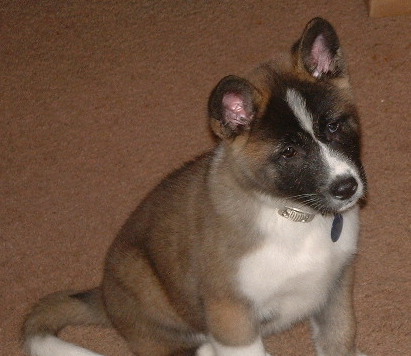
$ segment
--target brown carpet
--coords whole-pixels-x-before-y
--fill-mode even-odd
[[[10,356],[22,355],[18,342],[18,331],[24,314],[32,303],[45,294],[67,288],[83,289],[98,284],[105,251],[128,214],[149,189],[166,173],[186,160],[212,146],[205,113],[207,95],[220,78],[228,73],[240,74],[276,53],[287,50],[310,18],[320,15],[330,20],[337,28],[348,55],[363,125],[365,162],[370,182],[369,203],[363,211],[363,228],[357,264],[356,301],[360,347],[372,356],[411,355],[410,300],[411,293],[410,146],[411,20],[409,16],[379,19],[369,19],[363,0],[211,1],[27,1],[1,1],[0,48],[0,155],[0,244],[0,354]],[[113,331],[94,328],[70,328],[63,333],[65,337],[107,355],[129,355],[123,342]],[[303,324],[291,331],[267,340],[268,349],[277,355],[314,355],[307,326]]]

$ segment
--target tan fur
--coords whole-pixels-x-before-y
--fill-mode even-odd
[[[214,330],[213,337],[223,344],[231,346],[240,346],[252,343],[258,335],[259,326],[257,322],[247,306],[244,302],[235,300],[234,298],[223,298],[225,299],[212,300],[207,303],[206,308],[208,317],[207,321],[210,329]],[[232,323],[233,320],[237,320],[235,324]]]
[[[355,318],[352,306],[353,300],[353,277],[354,271],[352,265],[347,267],[339,284],[334,292],[336,296],[324,311],[313,318],[313,323],[316,323],[317,332],[314,336],[316,342],[317,350],[323,354],[328,355],[354,355],[355,345]]]

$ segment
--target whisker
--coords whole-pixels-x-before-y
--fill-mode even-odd
[[[291,195],[284,198],[286,199],[290,199],[294,200],[303,205],[311,208],[321,213],[322,214],[327,214],[331,212],[330,208],[327,206],[320,195],[316,193],[301,193],[303,194]]]

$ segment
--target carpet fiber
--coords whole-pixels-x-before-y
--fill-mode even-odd
[[[409,16],[379,19],[368,18],[364,0],[212,1],[52,1],[2,1],[0,29],[0,156],[0,354],[10,356],[22,355],[18,335],[23,316],[38,298],[55,290],[88,288],[99,283],[105,251],[128,214],[148,191],[169,171],[213,145],[206,118],[206,102],[210,91],[220,78],[228,74],[240,74],[278,53],[287,51],[308,20],[319,15],[331,21],[337,29],[349,59],[352,80],[361,115],[364,140],[363,156],[369,179],[369,202],[362,212],[362,231],[357,264],[355,299],[361,349],[373,356],[411,355],[410,326],[410,264],[411,246],[410,195],[411,187],[410,146],[411,20]],[[130,355],[124,343],[112,330],[83,327],[66,329],[62,336],[107,355]],[[267,347],[275,355],[315,355],[307,325],[302,323],[292,330],[267,340]]]

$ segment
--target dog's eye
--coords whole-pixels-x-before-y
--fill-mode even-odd
[[[335,121],[327,124],[327,130],[331,133],[333,134],[338,132],[340,130],[341,126],[341,122],[339,121]]]
[[[290,146],[288,146],[282,151],[281,155],[285,158],[290,158],[294,157],[297,153],[297,151],[294,147]]]

